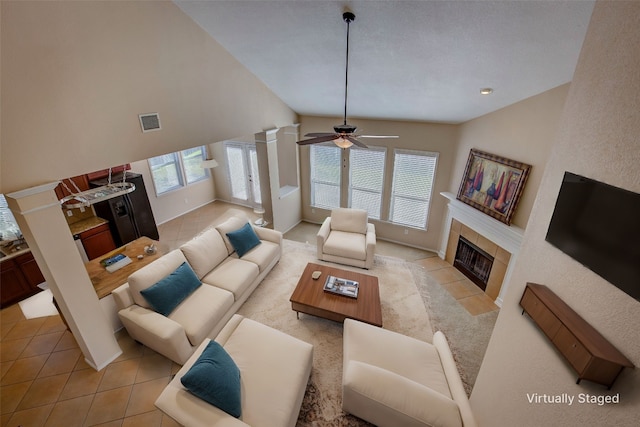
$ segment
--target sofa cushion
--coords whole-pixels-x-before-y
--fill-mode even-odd
[[[260,272],[262,272],[268,267],[270,263],[280,255],[281,249],[280,245],[267,241],[262,241],[262,243],[251,250],[242,257],[242,260],[252,262],[258,266]]]
[[[335,230],[349,232],[365,234],[367,231],[368,215],[366,210],[349,208],[338,208],[331,211],[331,231]]]
[[[333,230],[329,235],[324,244],[323,251],[325,254],[364,261],[366,258],[366,239],[365,234],[356,233]]]
[[[168,317],[170,319],[180,324],[184,329],[188,339],[192,346],[197,346],[206,338],[211,331],[222,319],[234,302],[233,294],[228,291],[204,284],[194,291],[194,293],[182,302]]]
[[[249,251],[260,244],[261,242],[257,235],[249,223],[245,223],[242,227],[236,230],[226,233],[226,235],[239,257],[243,257]]]
[[[241,394],[240,371],[235,363],[221,345],[214,341],[210,341],[200,356],[190,369],[181,379],[182,384],[193,394],[237,418],[241,416]]]
[[[179,248],[183,253],[198,277],[201,279],[225,259],[228,255],[225,243],[219,232],[214,228],[209,228],[186,243]]]
[[[202,279],[204,283],[229,291],[233,294],[235,300],[240,298],[259,275],[259,270],[257,265],[251,262],[237,258],[229,257],[216,268]]]
[[[186,298],[198,288],[202,284],[192,269],[187,262],[183,262],[179,267],[167,276],[148,288],[141,291],[142,296],[146,299],[154,310],[159,313],[167,316]]]
[[[216,225],[215,228],[220,234],[223,238],[224,241],[227,248],[228,255],[232,254],[235,250],[228,237],[227,238],[227,233],[237,230],[247,223],[246,219],[235,216],[229,218],[220,224]]]
[[[133,273],[128,277],[128,281],[133,300],[138,305],[145,308],[151,308],[151,306],[147,301],[140,293],[140,291],[148,288],[170,274],[175,270],[183,263],[187,261],[183,254],[180,250],[176,249],[161,257]]]

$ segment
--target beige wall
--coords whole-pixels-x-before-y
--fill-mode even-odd
[[[393,225],[387,222],[371,220],[376,226],[376,233],[379,238],[395,241],[422,248],[437,250],[439,243],[442,222],[446,207],[445,199],[438,194],[449,189],[450,171],[453,163],[458,132],[458,126],[454,125],[395,121],[349,119],[349,123],[363,130],[365,134],[378,135],[398,135],[399,139],[368,140],[364,143],[387,147],[387,157],[385,187],[390,189],[392,181],[393,148],[439,152],[435,184],[429,218],[427,231]],[[320,223],[331,212],[321,209],[316,209],[314,214],[310,205],[309,161],[309,148],[302,146],[300,152],[301,185],[303,210],[302,215],[304,220]],[[332,130],[333,126],[341,123],[342,119],[321,117],[301,116],[300,136],[312,132],[324,132]],[[383,201],[383,208],[388,205],[389,196],[387,193]],[[343,181],[343,187],[346,188],[347,183]],[[404,234],[404,229],[408,229],[408,234]]]
[[[625,369],[610,392],[601,386],[586,382],[576,385],[576,376],[530,319],[521,315],[518,303],[527,281],[542,283],[548,286],[629,358],[636,366],[640,365],[640,303],[544,241],[564,171],[570,171],[640,193],[640,152],[638,142],[640,131],[640,23],[640,2],[602,2],[596,4],[569,93],[557,136],[531,213],[522,248],[471,398],[471,404],[481,426],[509,425],[528,426],[553,425],[571,426],[604,425],[628,426],[637,424],[640,395],[640,369]],[[574,403],[571,407],[564,404],[529,404],[526,393],[544,393],[552,395],[588,393],[596,395],[620,394],[620,404],[603,406]]]
[[[80,174],[187,148],[296,123],[296,114],[188,17],[173,2],[57,2],[1,2],[2,118],[2,140],[0,192],[5,193]],[[159,112],[163,130],[142,134],[137,114]]]
[[[448,191],[457,195],[470,150],[474,148],[531,165],[530,175],[512,221],[515,226],[525,229],[553,142],[569,88],[569,83],[462,124],[460,128],[460,136]]]

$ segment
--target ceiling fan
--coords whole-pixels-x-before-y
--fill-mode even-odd
[[[355,20],[355,15],[351,12],[347,11],[343,13],[343,19],[347,25],[346,59],[345,76],[344,116],[343,124],[334,126],[334,133],[308,133],[304,136],[312,138],[296,142],[300,145],[307,145],[325,142],[332,141],[340,148],[348,148],[354,145],[363,148],[369,148],[357,138],[398,138],[398,136],[366,135],[356,134],[357,127],[347,124],[347,105],[348,83],[349,38],[349,31],[350,23]]]

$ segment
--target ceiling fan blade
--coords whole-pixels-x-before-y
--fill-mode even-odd
[[[368,148],[365,144],[359,141],[355,138],[351,136],[345,136],[344,138],[348,140],[354,144],[355,145],[362,148]]]
[[[393,136],[375,135],[357,135],[358,138],[377,138],[381,139],[386,138],[400,138],[397,136]]]
[[[335,133],[328,133],[324,132],[326,133],[308,133],[303,136],[308,137],[317,137],[326,136],[335,135]]]
[[[324,142],[328,141],[332,141],[338,137],[338,135],[334,134],[326,134],[323,136],[321,136],[313,138],[306,140],[297,141],[298,146],[299,145],[307,145]]]

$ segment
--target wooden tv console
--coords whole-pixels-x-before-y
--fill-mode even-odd
[[[605,385],[609,390],[624,367],[635,368],[632,363],[597,331],[547,287],[543,285],[528,282],[519,305],[523,308],[522,313],[526,312],[566,359],[578,374],[577,384],[583,379]]]

